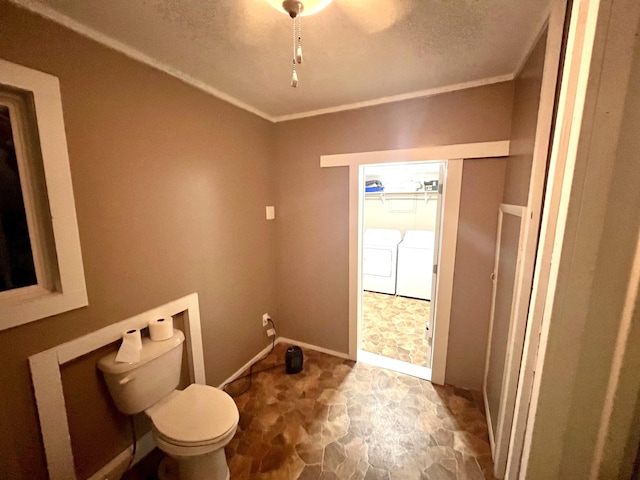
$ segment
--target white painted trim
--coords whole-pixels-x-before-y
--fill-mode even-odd
[[[297,345],[303,348],[312,350],[345,359],[351,359],[349,355],[344,353],[328,349],[314,345],[284,337],[278,337],[275,342],[275,345],[282,343],[293,345]],[[219,384],[218,388],[222,388],[237,379],[253,365],[267,355],[273,347],[269,344],[224,381]]]
[[[457,240],[457,230],[462,170],[462,160],[450,160],[448,164],[447,181],[445,182],[443,223],[441,231],[440,270],[439,286],[437,292],[434,328],[434,343],[432,351],[432,371],[431,382],[443,384],[446,365],[446,358],[453,277],[453,267],[455,263],[455,252]],[[363,164],[354,165],[349,169],[350,181],[349,208],[349,355],[351,359],[357,359],[361,338],[362,307],[361,290],[362,254],[361,250],[362,238],[362,204],[364,195],[363,186],[363,166],[368,164],[366,156],[355,154]],[[442,159],[435,159],[431,161],[442,161]],[[418,157],[412,161],[420,161]]]
[[[272,347],[271,343],[259,352],[224,381],[218,385],[218,388],[222,389],[229,384],[238,378],[254,364],[260,360],[267,355],[270,351]],[[279,343],[279,339],[277,339],[275,343]]]
[[[580,395],[573,388],[575,382],[585,380],[577,375],[584,356],[582,337],[588,315],[593,276],[608,199],[608,187],[615,158],[626,94],[630,95],[627,86],[637,23],[640,18],[640,4],[634,0],[582,0],[574,2],[554,140],[551,159],[550,182],[554,211],[550,213],[551,220],[543,225],[553,237],[553,242],[546,242],[539,258],[544,267],[534,281],[534,290],[537,294],[534,320],[541,325],[532,396],[519,477],[555,478],[562,468],[566,473],[574,465],[592,465],[597,458],[596,448],[581,457],[563,456],[564,446],[577,432],[575,423],[570,422],[572,400]],[[602,420],[601,412],[595,411],[581,417],[590,426]],[[603,335],[606,339],[614,327],[619,334],[619,318],[602,324],[608,333]],[[604,368],[593,372],[593,378],[600,383],[610,371]],[[607,365],[613,358],[607,348],[598,361]],[[622,438],[624,433],[609,431],[609,439]]]
[[[437,293],[432,356],[432,383],[445,384],[446,360],[456,246],[463,159],[502,157],[508,155],[510,142],[502,141],[425,147],[397,150],[330,155],[321,156],[320,164],[322,168],[341,166],[349,166],[349,338],[349,358],[356,360],[360,342],[361,302],[361,270],[362,202],[364,197],[362,175],[362,165],[389,163],[403,163],[447,160],[448,170],[445,184],[444,205],[440,258],[440,276]]]
[[[457,247],[460,199],[462,187],[463,159],[452,159],[447,161],[444,186],[442,198],[443,206],[440,229],[438,271],[436,293],[432,339],[431,382],[442,385],[445,383],[446,364],[448,348],[450,315],[451,311],[456,253]]]
[[[392,370],[407,375],[429,381],[431,380],[432,372],[430,368],[409,363],[392,358],[379,355],[363,350],[358,350],[358,360],[356,361],[377,367]]]
[[[188,352],[192,357],[195,368],[190,365],[191,380],[195,383],[207,384],[204,373],[204,362],[200,324],[198,294],[194,293],[129,318],[55,347],[59,364],[62,365],[115,341],[119,340],[122,336],[123,331],[133,328],[146,328],[150,320],[171,316],[175,316],[184,312],[185,336],[187,344],[195,346]]]
[[[104,466],[88,478],[88,480],[110,480],[120,478],[126,471],[133,453],[133,444],[121,452]],[[132,466],[136,464],[152,451],[156,447],[151,430],[137,440],[136,452],[135,456],[131,462]]]
[[[549,170],[548,190],[542,222],[541,237],[545,240],[539,251],[532,292],[531,334],[527,339],[530,347],[527,351],[527,368],[534,372],[529,413],[526,419],[523,448],[517,478],[524,478],[529,470],[534,430],[539,398],[541,375],[545,357],[551,311],[558,279],[560,254],[566,227],[567,213],[576,161],[576,150],[585,106],[585,102],[596,24],[596,20],[589,6],[581,2],[574,2],[567,43],[559,102]],[[597,11],[601,0],[597,0],[593,7]]]
[[[510,397],[515,398],[515,387],[507,380],[517,375],[519,370],[513,368],[510,354],[514,336],[516,308],[518,301],[517,280],[523,261],[522,257],[524,238],[523,220],[526,210],[523,206],[504,204],[500,204],[498,214],[498,221],[496,239],[496,248],[492,278],[492,289],[490,313],[482,391],[485,403],[486,418],[491,429],[490,434],[491,446],[494,463],[494,473],[497,478],[503,478],[507,457],[507,451],[510,432],[509,410],[510,406]],[[498,274],[499,270],[502,246],[501,240],[504,215],[511,215],[520,218],[520,227],[514,281],[514,288],[511,301],[508,336],[502,375],[502,383],[500,389],[500,400],[497,412],[492,412],[489,407],[487,388],[487,383],[489,372],[494,321],[496,295],[499,278]],[[493,428],[494,423],[496,428],[494,435]]]
[[[500,204],[499,210],[502,214],[506,214],[523,218],[524,216],[525,208],[524,206],[507,204]]]
[[[544,197],[548,154],[550,149],[553,118],[567,5],[566,0],[555,0],[550,5],[550,13],[541,32],[547,27],[547,36],[541,90],[536,129],[530,185],[527,203],[528,209],[525,219],[525,240],[523,266],[518,283],[521,298],[516,315],[517,321],[525,324],[524,342],[520,354],[520,372],[514,409],[514,415],[505,474],[506,478],[514,480],[518,471],[524,440],[524,434],[531,396],[533,377],[533,370],[527,367],[527,358],[537,353],[532,348],[531,336],[535,326],[529,315],[533,308],[532,297],[532,287],[535,270],[541,266],[536,264],[536,258],[539,247],[542,211],[543,203],[547,203]],[[538,42],[539,35],[532,47]]]
[[[194,310],[198,308],[198,299],[197,292],[104,328],[29,357],[29,362],[49,475],[50,480],[76,480],[63,388],[60,373],[60,366],[92,351],[118,340],[124,331],[133,328],[143,328],[152,320],[159,317],[174,316],[184,312],[184,332],[187,340],[193,347],[190,352],[193,356],[189,369],[191,382],[205,384],[204,365],[204,358],[202,354],[202,339],[193,337],[200,332],[199,313]]]
[[[346,111],[378,105],[425,97],[514,80],[514,74],[508,74],[455,84],[449,85],[359,102],[293,114],[287,115],[274,116],[264,112],[166,63],[160,61],[110,36],[96,30],[36,0],[10,0],[10,2],[57,23],[75,32],[121,53],[130,58],[152,67],[204,92],[273,123],[305,118],[331,113]]]
[[[40,421],[40,426],[49,476],[50,480],[76,479],[67,415],[60,371],[55,348],[29,357],[29,362],[37,408]]]
[[[180,301],[174,302],[173,308],[183,308],[183,318],[185,327],[189,332],[185,340],[187,348],[187,356],[192,383],[206,384],[206,377],[200,315],[198,294],[194,293],[184,298],[187,305],[181,305]],[[167,316],[160,314],[159,318]]]
[[[32,12],[59,24],[83,36],[119,52],[132,59],[154,68],[206,93],[271,122],[276,121],[273,117],[232,96],[212,87],[206,83],[179,70],[109,36],[77,21],[70,17],[61,13],[49,6],[39,1],[33,0],[9,0],[13,3]]]
[[[492,418],[492,413],[489,407],[487,388],[487,382],[490,359],[491,344],[493,336],[493,328],[495,307],[497,272],[498,271],[501,246],[501,235],[503,216],[502,203],[499,208],[496,239],[495,243],[496,247],[494,258],[494,264],[491,276],[492,283],[492,287],[489,322],[485,357],[482,390],[485,406],[486,417],[489,428],[490,441],[492,458],[495,458],[495,436],[493,432],[493,426],[495,422]]]
[[[362,344],[362,327],[361,329],[363,302],[362,296],[363,288],[363,281],[362,277],[363,259],[361,248],[363,240],[364,204],[364,186],[365,181],[363,165],[349,167],[349,340],[349,355],[352,360],[357,360],[358,352]]]
[[[482,393],[484,405],[485,415],[487,422],[488,431],[490,443],[491,454],[493,459],[495,453],[495,438],[493,432],[493,425],[489,409],[489,404],[487,395],[486,390],[483,385]]]
[[[1,302],[3,314],[0,320],[0,330],[17,326],[70,310],[82,307],[88,304],[69,162],[59,83],[56,77],[9,62],[0,59],[0,83],[33,93],[42,161],[46,186],[49,212],[52,224],[53,241],[55,246],[56,268],[50,264],[50,271],[58,270],[59,282],[51,282],[38,278],[42,295],[20,295],[4,297]],[[50,283],[59,285],[52,289]],[[45,238],[39,238],[38,242],[44,242]]]
[[[351,360],[353,359],[347,354],[311,344],[295,340],[285,337],[278,337],[275,344],[284,343],[292,345],[297,345],[301,347],[330,355],[340,358]]]
[[[408,100],[428,97],[468,89],[500,83],[514,80],[514,74],[506,74],[472,81],[431,88],[418,91],[401,94],[353,103],[304,112],[273,117],[274,122],[281,122],[346,111],[369,107]]]
[[[509,155],[510,140],[462,144],[428,146],[406,149],[327,155],[322,155],[320,163],[321,168],[347,166],[352,167],[369,164],[394,163],[422,162],[431,160],[464,159],[504,157]]]
[[[508,458],[509,443],[519,374],[522,346],[516,339],[523,338],[526,325],[526,309],[523,316],[520,305],[529,303],[529,292],[522,290],[521,276],[525,260],[524,255],[526,232],[525,220],[524,216],[527,211],[526,207],[517,207],[508,210],[504,208],[503,213],[521,217],[514,282],[514,289],[510,314],[507,347],[502,380],[500,404],[496,429],[497,435],[495,439],[494,474],[497,478],[503,478]]]

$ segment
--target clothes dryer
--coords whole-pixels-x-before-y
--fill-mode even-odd
[[[402,238],[400,230],[388,229],[368,229],[364,231],[363,242],[363,289],[369,291],[381,293],[396,294],[396,283],[397,257],[398,245]]]
[[[434,231],[422,230],[410,230],[405,233],[403,241],[398,246],[397,277],[397,286],[396,291],[397,295],[427,300],[431,300],[435,235]]]

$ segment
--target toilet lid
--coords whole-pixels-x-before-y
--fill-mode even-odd
[[[196,384],[192,384],[169,401],[155,412],[151,418],[156,430],[165,437],[183,443],[200,443],[215,439],[225,434],[235,426],[240,418],[235,402],[228,394],[214,387]]]

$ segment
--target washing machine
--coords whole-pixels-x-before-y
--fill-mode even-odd
[[[370,228],[365,230],[363,237],[363,289],[369,291],[381,293],[396,294],[396,278],[398,245],[402,238],[401,231],[392,229],[376,229]]]
[[[435,233],[427,230],[410,230],[405,233],[404,238],[398,246],[397,273],[397,282],[396,295],[427,300],[431,300]]]

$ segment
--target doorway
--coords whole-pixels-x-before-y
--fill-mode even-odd
[[[446,162],[431,161],[402,164],[376,165],[363,165],[364,188],[362,201],[361,244],[362,259],[360,299],[361,303],[361,340],[358,353],[359,360],[429,380],[431,379],[433,325],[438,279],[437,271],[440,247],[440,224],[442,216],[442,195],[446,173]]]
[[[446,163],[446,176],[442,196],[442,218],[440,236],[439,268],[436,296],[437,308],[433,309],[433,324],[431,374],[431,383],[444,385],[448,352],[449,332],[458,230],[458,222],[462,184],[463,163],[476,158],[495,158],[508,156],[510,141],[494,141],[469,144],[455,144],[404,149],[329,155],[321,155],[320,168],[347,167],[349,179],[349,291],[348,300],[349,304],[348,327],[348,357],[353,360],[363,360],[360,354],[361,334],[361,317],[362,303],[361,299],[362,243],[362,206],[364,195],[364,165],[437,161]]]

